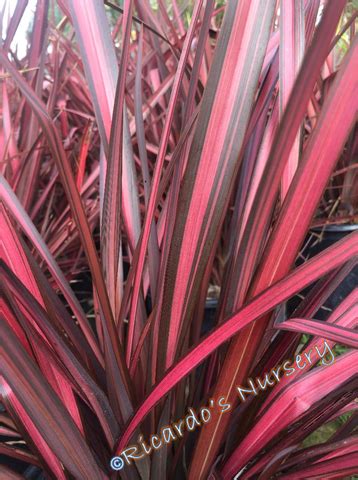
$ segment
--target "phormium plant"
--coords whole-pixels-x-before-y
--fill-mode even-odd
[[[331,308],[326,302],[355,270],[358,256],[357,208],[358,204],[357,162],[358,50],[356,1],[336,0],[126,0],[117,3],[98,0],[36,0],[25,54],[20,56],[15,39],[31,9],[26,0],[5,1],[1,10],[0,233],[0,430],[1,478],[102,479],[307,479],[352,478],[358,471],[357,428],[358,288],[351,282]],[[321,235],[328,224],[349,224],[349,233],[314,255],[307,254],[307,238]]]

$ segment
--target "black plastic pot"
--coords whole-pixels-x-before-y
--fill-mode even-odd
[[[310,258],[315,255],[319,253],[340,240],[349,234],[353,232],[358,230],[358,225],[329,225],[325,227],[320,227],[312,228],[309,233],[306,240],[305,247],[302,253],[304,257]],[[298,265],[304,260],[299,259],[296,263]]]
[[[203,323],[202,324],[201,335],[208,333],[213,327],[214,325],[215,315],[218,303],[218,301],[219,300],[210,298],[206,300],[205,307]]]
[[[312,228],[307,236],[304,244],[304,248],[296,262],[296,267],[304,263],[304,259],[308,259],[316,255],[354,231],[358,230],[358,225],[330,225],[323,228]],[[336,290],[332,294],[325,303],[325,307],[333,310],[354,288],[358,286],[358,266],[356,266],[340,284]],[[205,307],[205,311],[202,332],[203,335],[213,328],[217,303],[217,299],[207,299]],[[287,302],[287,312],[288,316],[292,314],[301,301],[301,297],[295,296]],[[315,318],[323,320],[327,317],[328,312],[321,309],[315,314]],[[312,287],[312,285],[300,293],[304,295],[308,293]]]
[[[306,239],[302,253],[302,256],[297,259],[296,266],[302,265],[304,259],[308,259],[320,253],[346,236],[354,231],[358,230],[358,225],[330,225],[323,228],[312,228]],[[325,303],[325,307],[332,310],[338,306],[342,301],[354,288],[358,286],[358,266],[355,266],[328,299]],[[290,316],[301,301],[299,297],[295,297],[287,303],[287,312]],[[321,309],[315,314],[315,318],[322,320],[328,317],[329,311]],[[307,294],[312,286],[301,292],[303,295]]]

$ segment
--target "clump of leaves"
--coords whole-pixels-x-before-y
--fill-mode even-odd
[[[350,289],[323,322],[315,315],[357,265],[358,234],[354,227],[344,238],[310,257],[302,253],[311,226],[353,222],[356,217],[358,43],[355,31],[357,10],[344,0],[322,1],[230,0],[223,2],[197,0],[186,8],[179,2],[124,1],[122,6],[90,0],[37,1],[26,57],[19,58],[12,42],[27,8],[27,0],[19,0],[4,30],[0,54],[2,113],[0,155],[0,270],[1,286],[0,315],[1,455],[41,468],[48,478],[69,479],[255,478],[342,478],[358,470],[356,447],[357,395],[357,288]],[[110,459],[142,434],[145,438],[213,398],[223,397],[234,407],[226,415],[214,414],[210,423],[115,473],[110,468]],[[323,342],[345,347],[332,366],[320,366],[317,359],[243,405],[238,402],[236,386]],[[316,446],[307,442],[308,437],[339,417],[340,427]],[[215,314],[206,322],[206,298],[215,297]],[[285,303],[304,292],[296,309],[290,313]],[[1,466],[1,478],[17,478],[11,467]],[[345,214],[337,205],[349,206]],[[296,268],[297,257],[305,260]]]

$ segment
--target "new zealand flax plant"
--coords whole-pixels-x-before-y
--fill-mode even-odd
[[[2,2],[0,158],[0,403],[0,479],[36,478],[89,480],[106,479],[310,479],[353,478],[358,471],[357,429],[358,411],[358,288],[352,288],[332,310],[324,303],[358,264],[358,231],[354,231],[297,267],[311,226],[333,223],[336,200],[344,207],[337,221],[354,223],[357,216],[357,138],[358,76],[357,1],[338,0],[156,0],[101,1],[97,0],[36,0],[25,56],[19,55],[15,39],[30,8],[26,0]],[[300,357],[294,373],[273,378],[272,371]],[[193,418],[205,409],[211,419],[181,430],[183,419]],[[206,320],[205,307],[208,296],[215,296],[216,311],[211,324]],[[336,358],[329,362],[315,352],[327,347]],[[293,313],[285,306],[292,296],[301,300]],[[240,399],[238,387],[246,390],[245,402]],[[324,311],[324,319],[317,320],[317,311]]]

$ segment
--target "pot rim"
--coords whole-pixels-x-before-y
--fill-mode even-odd
[[[317,232],[327,231],[328,232],[345,232],[358,230],[358,224],[353,224],[349,225],[345,224],[339,225],[341,224],[329,224],[331,225],[327,225],[319,227],[314,227],[310,228],[310,231]]]

